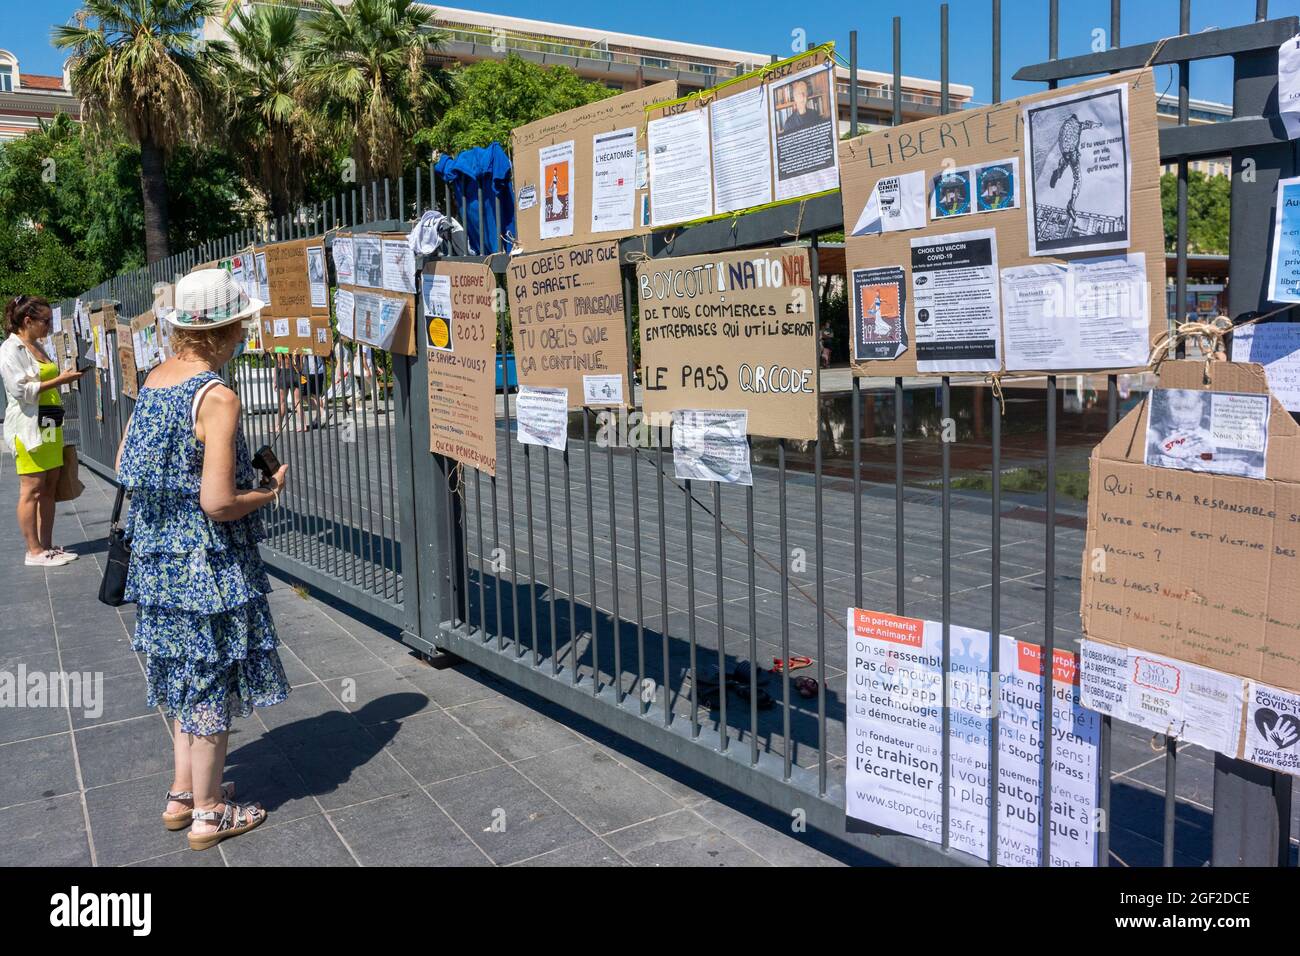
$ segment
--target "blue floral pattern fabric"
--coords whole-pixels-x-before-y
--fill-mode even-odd
[[[125,597],[138,606],[133,648],[147,657],[148,703],[180,721],[183,732],[205,736],[228,730],[235,716],[247,717],[255,706],[268,706],[284,701],[290,690],[276,649],[278,640],[266,596],[271,587],[256,544],[266,535],[256,512],[234,522],[213,522],[199,504],[204,448],[193,432],[191,409],[195,394],[208,382],[222,379],[210,371],[173,386],[140,389],[122,455],[118,479],[132,495],[125,531],[132,548]],[[242,431],[236,431],[236,487],[255,488],[256,479]]]

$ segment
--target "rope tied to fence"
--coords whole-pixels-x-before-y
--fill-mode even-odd
[[[1205,357],[1204,381],[1208,384],[1210,380],[1210,367],[1212,362],[1227,360],[1225,336],[1237,330],[1271,318],[1291,309],[1294,305],[1286,305],[1243,321],[1235,322],[1225,314],[1221,314],[1210,320],[1185,321],[1162,333],[1153,342],[1148,364],[1152,372],[1158,374],[1163,362],[1176,357],[1178,347],[1189,342],[1195,344]]]
[[[785,231],[783,235],[791,236],[797,240],[801,235],[802,229],[802,222],[806,208],[807,200],[805,199],[800,201],[794,232]]]
[[[986,383],[990,385],[995,399],[997,402],[1001,416],[1005,418],[1005,398],[1001,383],[1002,379],[1002,372],[990,372],[985,377]]]

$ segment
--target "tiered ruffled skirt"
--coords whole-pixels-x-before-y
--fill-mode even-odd
[[[247,717],[255,706],[270,706],[286,699],[290,689],[276,649],[279,644],[266,596],[271,587],[256,546],[262,530],[255,516],[228,523],[211,522],[199,508],[196,495],[178,491],[138,488],[134,490],[126,531],[132,548],[125,598],[138,606],[133,648],[147,656],[148,705],[162,706],[168,717],[178,719],[184,733],[206,736],[228,730],[234,717]]]

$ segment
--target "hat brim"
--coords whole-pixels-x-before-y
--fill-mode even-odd
[[[206,329],[217,328],[243,321],[261,311],[267,306],[266,302],[250,297],[248,305],[237,314],[218,321],[199,324],[178,322],[175,317],[178,311],[174,308],[166,310],[161,317],[174,328],[191,329]]]

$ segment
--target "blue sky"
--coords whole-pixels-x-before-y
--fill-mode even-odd
[[[759,52],[789,54],[794,30],[803,30],[812,43],[834,39],[841,53],[847,58],[849,30],[857,28],[862,66],[889,71],[891,17],[902,16],[904,73],[938,78],[938,0],[878,0],[859,4],[791,3],[787,0],[660,0],[653,4],[611,4],[604,0],[569,0],[544,7],[546,16],[560,22]],[[58,73],[64,57],[48,43],[51,24],[65,21],[80,5],[72,0],[2,0],[4,29],[0,44],[17,55],[23,68],[37,73]],[[987,103],[990,96],[990,0],[951,0],[950,5],[950,75],[953,82],[974,85],[976,100]],[[1042,85],[1013,83],[1009,78],[1018,66],[1047,58],[1047,0],[1003,0],[1003,97],[1040,90]],[[1109,28],[1109,0],[1062,0],[1060,50],[1062,57],[1090,51],[1095,28]],[[1179,0],[1124,0],[1122,41],[1127,44],[1152,40],[1177,31]],[[1254,14],[1255,0],[1194,0],[1192,32],[1250,22]],[[1192,96],[1230,102],[1231,65],[1229,61],[1209,61],[1192,66]],[[539,15],[537,0],[458,0],[457,6],[526,17]],[[1300,0],[1272,0],[1269,11],[1275,16],[1300,13]],[[1171,70],[1161,70],[1160,89],[1169,83]]]

